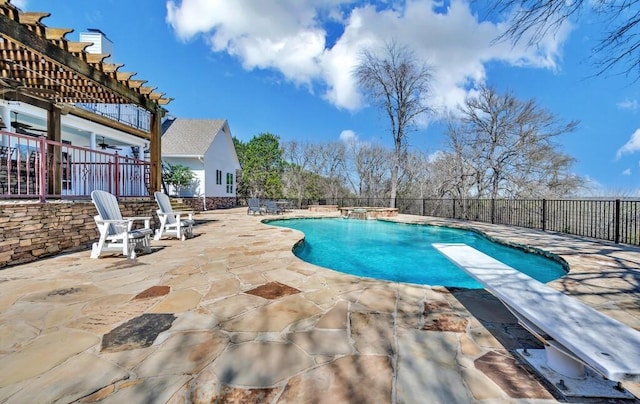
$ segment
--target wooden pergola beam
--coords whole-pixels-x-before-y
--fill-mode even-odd
[[[89,63],[55,45],[54,43],[34,33],[18,22],[13,20],[5,15],[0,14],[0,33],[5,36],[12,38],[38,54],[47,56],[47,58],[83,76],[96,83],[101,85],[134,104],[139,105],[150,112],[156,110],[158,105],[155,101],[126,86],[110,76],[104,73]],[[89,56],[87,59],[92,61],[96,59],[100,62],[107,55],[100,55],[98,56]]]
[[[65,28],[56,28],[46,27],[45,32],[45,38],[49,40],[64,40],[66,35],[74,31],[73,29]]]

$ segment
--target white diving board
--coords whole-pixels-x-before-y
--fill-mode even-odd
[[[547,351],[548,366],[557,372],[576,378],[581,378],[579,366],[583,363],[607,379],[618,382],[625,381],[640,381],[640,333],[632,328],[601,313],[587,305],[544,284],[465,244],[434,244],[432,246],[479,282],[505,305],[518,319],[521,324],[548,345],[560,351],[560,359],[556,353]]]

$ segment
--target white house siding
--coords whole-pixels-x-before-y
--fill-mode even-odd
[[[163,160],[165,163],[175,165],[179,164],[188,168],[194,173],[194,179],[192,183],[192,186],[183,188],[178,190],[170,186],[168,190],[170,195],[177,195],[183,197],[189,197],[202,196],[204,192],[205,186],[204,186],[206,179],[203,163],[196,157],[164,157]]]
[[[206,170],[209,173],[206,179],[206,196],[213,197],[236,197],[236,172],[239,167],[233,143],[231,136],[221,130],[216,136],[205,154]],[[227,192],[227,174],[233,174],[233,188],[231,192]],[[217,184],[216,172],[218,169],[221,173],[221,183]]]

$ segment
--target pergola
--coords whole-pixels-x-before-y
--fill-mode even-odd
[[[123,64],[105,63],[105,59],[111,55],[89,53],[84,50],[93,43],[85,42],[72,42],[64,38],[74,29],[46,27],[41,21],[51,14],[44,12],[23,12],[11,4],[9,0],[0,0],[0,89],[3,99],[25,102],[47,111],[47,139],[60,142],[61,138],[61,114],[69,113],[133,135],[149,140],[151,170],[150,193],[161,189],[161,119],[167,111],[162,107],[172,101],[153,87],[145,86],[146,81],[132,78],[136,73],[119,71]],[[135,105],[149,112],[151,119],[148,132],[130,126],[74,106],[81,103],[90,104],[128,104]]]

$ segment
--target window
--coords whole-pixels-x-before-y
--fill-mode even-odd
[[[216,170],[216,183],[217,185],[221,185],[222,183],[222,171],[220,170]]]
[[[227,173],[226,176],[226,192],[230,194],[233,193],[233,183],[234,177],[232,173]]]

